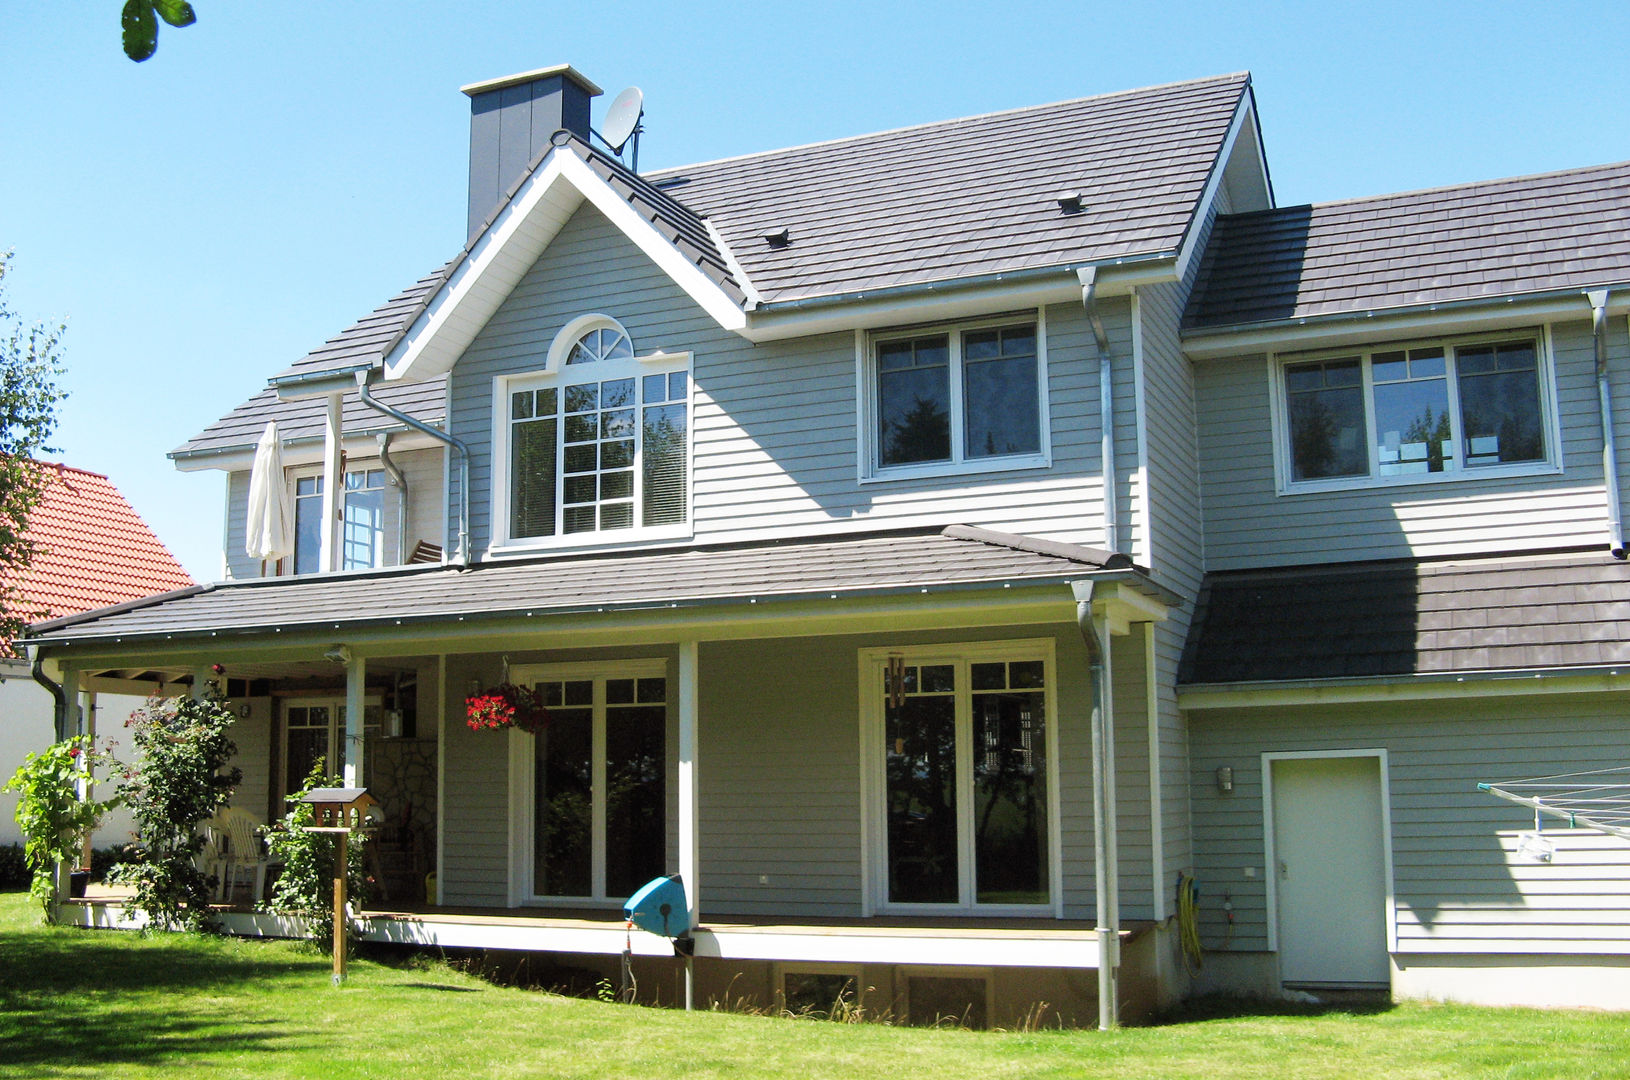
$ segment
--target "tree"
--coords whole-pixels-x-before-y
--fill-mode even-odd
[[[176,28],[192,25],[196,20],[194,9],[184,0],[127,0],[123,7],[121,17],[123,47],[126,54],[132,61],[143,62],[156,52],[159,19]]]
[[[18,572],[28,564],[35,550],[27,535],[28,517],[41,500],[49,473],[34,457],[54,449],[46,444],[55,426],[57,405],[65,396],[56,383],[62,373],[61,342],[65,326],[25,325],[5,303],[5,282],[12,256],[10,251],[0,254],[0,654],[38,613],[18,609],[15,584]]]

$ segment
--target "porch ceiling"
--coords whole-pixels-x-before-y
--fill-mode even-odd
[[[998,593],[998,602],[1017,603],[1019,589],[1033,597],[1037,587],[1105,577],[1165,605],[1176,600],[1124,556],[1095,549],[953,525],[938,532],[875,534],[803,542],[497,561],[466,567],[449,566],[220,583],[33,626],[31,644],[55,652],[60,648],[120,652],[128,646],[221,647],[236,642],[265,646],[318,637],[351,639],[364,633],[402,637],[452,636],[454,631],[522,620],[543,630],[551,617],[575,620],[631,614],[674,624],[703,611],[729,610],[734,618],[773,618],[807,604],[866,598],[921,602],[983,591]],[[1066,612],[1069,591],[1051,598]]]

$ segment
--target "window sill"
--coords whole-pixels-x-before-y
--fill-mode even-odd
[[[1380,490],[1396,488],[1428,486],[1449,483],[1471,483],[1481,480],[1550,475],[1560,475],[1563,471],[1562,466],[1549,462],[1535,462],[1492,467],[1475,468],[1430,474],[1404,474],[1380,477],[1366,476],[1295,482],[1279,485],[1277,495],[1289,496],[1359,490]]]
[[[693,538],[693,529],[689,524],[605,533],[600,532],[536,539],[499,541],[488,546],[486,555],[495,558],[516,557],[566,551],[575,552],[611,551],[653,544],[683,542]]]
[[[980,459],[976,461],[959,463],[933,462],[880,468],[859,477],[859,483],[867,484],[940,477],[1045,469],[1051,466],[1050,456],[1043,454]]]
[[[1009,905],[989,904],[966,906],[958,904],[882,904],[875,908],[875,915],[928,918],[939,917],[1029,918],[1044,919],[1060,918],[1052,904],[1019,904]]]

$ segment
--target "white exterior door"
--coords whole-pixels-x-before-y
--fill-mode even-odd
[[[1361,756],[1270,757],[1272,841],[1281,981],[1288,986],[1325,987],[1387,986],[1390,981],[1387,908],[1389,897],[1381,757],[1368,754]]]

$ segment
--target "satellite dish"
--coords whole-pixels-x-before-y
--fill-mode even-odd
[[[639,88],[631,86],[618,94],[610,105],[604,121],[601,136],[614,153],[621,154],[623,147],[633,135],[637,134],[643,113],[643,94]]]

